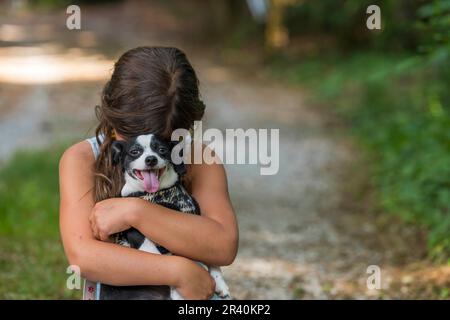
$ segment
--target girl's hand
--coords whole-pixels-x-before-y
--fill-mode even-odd
[[[176,257],[173,257],[178,259],[176,272],[177,276],[175,287],[184,299],[191,300],[206,300],[212,297],[215,291],[215,282],[207,270],[191,260],[180,256]]]
[[[138,198],[112,198],[97,202],[91,212],[89,219],[94,236],[98,239],[105,241],[109,240],[109,236],[116,233],[129,229],[132,225],[128,222],[131,220],[131,216],[136,212],[136,208],[141,200]]]

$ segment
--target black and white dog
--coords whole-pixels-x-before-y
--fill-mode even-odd
[[[138,136],[130,141],[113,141],[112,148],[113,163],[122,166],[125,183],[121,191],[121,197],[139,197],[160,205],[185,213],[200,214],[200,209],[197,202],[184,188],[179,179],[186,171],[183,163],[176,165],[172,162],[171,157],[172,148],[174,144],[166,141],[152,134]],[[162,287],[154,286],[140,286],[116,287],[102,284],[100,292],[100,299],[169,299],[168,295],[163,293]],[[168,250],[156,244],[142,234],[137,230],[133,228],[116,235],[115,240],[120,244],[155,254],[171,254]],[[215,266],[209,266],[208,270],[216,283],[215,293],[222,298],[230,298],[229,289],[225,282],[220,268]],[[175,300],[184,299],[174,288],[170,288],[170,299]]]

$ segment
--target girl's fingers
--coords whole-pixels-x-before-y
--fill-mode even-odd
[[[98,239],[99,239],[99,232],[97,227],[94,221],[92,221],[91,224],[91,228],[93,232],[94,237]]]
[[[109,236],[105,233],[104,232],[100,234],[100,239],[101,241],[105,241],[108,240]]]
[[[97,220],[95,219],[95,215],[92,214],[90,219],[91,221],[91,228],[95,238],[98,239],[100,239],[100,230],[97,225]]]
[[[96,227],[95,220],[94,218],[93,220],[93,216],[92,213],[89,217],[90,226],[92,231],[95,238],[98,238],[98,231]]]

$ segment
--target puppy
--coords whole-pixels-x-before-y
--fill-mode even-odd
[[[112,149],[113,164],[121,165],[123,170],[125,183],[121,191],[121,197],[140,197],[149,201],[181,212],[193,214],[200,214],[200,209],[198,203],[184,188],[179,180],[186,170],[184,164],[175,165],[171,159],[171,152],[174,144],[166,141],[155,135],[149,134],[139,136],[129,141],[113,141]],[[162,288],[155,286],[131,286],[124,290],[117,287],[102,285],[100,296],[104,299],[165,299],[165,295],[161,292]],[[131,229],[116,235],[115,242],[140,250],[156,254],[171,254],[168,250],[156,244],[132,227]],[[216,283],[215,292],[222,298],[230,298],[229,288],[225,282],[220,267],[201,265],[207,268]],[[183,298],[174,288],[170,288],[170,299],[179,300]]]

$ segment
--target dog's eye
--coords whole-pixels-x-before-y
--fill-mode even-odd
[[[165,154],[167,152],[167,148],[163,147],[160,147],[158,150],[159,153],[161,154]]]
[[[140,150],[136,149],[130,150],[130,155],[134,156],[138,156],[140,154]]]

